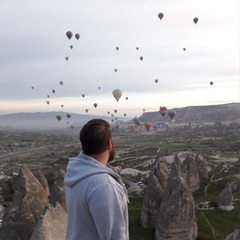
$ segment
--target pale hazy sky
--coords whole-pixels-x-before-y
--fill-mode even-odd
[[[25,0],[0,0],[0,27],[1,31],[0,44],[0,114],[17,112],[60,111],[79,113],[85,113],[85,108],[89,109],[89,114],[98,115],[106,115],[109,110],[112,114],[115,108],[119,112],[115,115],[122,116],[125,112],[128,117],[140,116],[145,108],[148,111],[158,111],[160,106],[166,106],[170,108],[198,105],[205,105],[227,103],[240,101],[239,37],[240,17],[239,0],[177,0],[124,0],[120,1],[112,0],[43,0],[39,1]],[[123,95],[118,103],[112,96],[112,91],[116,88],[122,89]],[[67,31],[80,34],[80,40],[73,38],[69,40],[66,36]],[[161,11],[165,15],[161,21],[157,16]],[[192,21],[196,16],[199,20],[197,24]],[[94,103],[98,104],[97,108],[92,107]],[[70,61],[64,60],[67,55]],[[61,87],[60,81],[65,82]],[[211,87],[210,81],[215,82]],[[81,94],[87,95],[84,99]],[[154,83],[157,78],[159,83]],[[139,56],[143,56],[142,62]],[[56,92],[52,93],[53,88]],[[50,104],[45,103],[49,100]]]

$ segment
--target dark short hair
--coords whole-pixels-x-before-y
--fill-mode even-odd
[[[83,153],[88,155],[95,154],[103,153],[106,149],[108,145],[110,140],[112,139],[111,135],[110,124],[106,121],[102,119],[92,119],[84,125],[80,132],[80,140],[82,147],[82,149]]]

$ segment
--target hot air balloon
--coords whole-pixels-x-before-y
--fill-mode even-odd
[[[57,115],[56,117],[58,120],[59,122],[62,118],[62,116],[61,115]]]
[[[183,48],[183,51],[186,51],[186,48]]]
[[[114,122],[114,119],[111,119],[112,122]]]
[[[70,40],[72,38],[73,34],[71,31],[68,31],[67,30],[66,35],[69,39]]]
[[[168,116],[172,119],[175,117],[176,113],[176,111],[174,110],[168,110]]]
[[[116,47],[117,52],[119,49],[119,47]]]
[[[213,85],[214,82],[212,81],[211,80],[210,85]]]
[[[113,70],[116,72],[119,70],[115,69]]]
[[[128,97],[126,97],[126,100],[128,100]]]
[[[83,99],[85,96],[85,94],[82,94]]]
[[[63,85],[63,81],[61,81],[59,82],[61,86]]]
[[[133,121],[137,126],[140,126],[140,122],[138,118],[136,116],[135,118],[134,116]]]
[[[115,109],[114,112],[117,113],[117,109]]]
[[[71,124],[70,128],[73,129],[74,128]]]
[[[128,115],[125,113],[124,116],[125,117]]]
[[[143,59],[142,55],[140,58],[141,62]]]
[[[50,95],[47,95],[48,98],[50,98]]]
[[[194,19],[193,17],[193,22],[196,24],[197,23],[199,19],[196,17]]]
[[[77,34],[76,32],[75,37],[77,40],[80,38],[80,34],[78,33]]]
[[[158,83],[158,79],[155,79],[155,83]]]
[[[166,114],[168,110],[164,105],[163,107],[161,106],[159,110],[162,116],[166,116],[164,115]]]
[[[55,93],[55,90],[52,90],[52,93]]]
[[[67,118],[70,118],[72,116],[70,114],[66,114]]]
[[[164,16],[164,14],[163,13],[159,13],[158,16],[161,21]]]
[[[34,89],[33,85],[31,88]]]
[[[69,57],[65,57],[65,58],[68,62],[69,58]]]
[[[143,112],[145,112],[145,109],[143,109]]]
[[[101,87],[98,87],[98,89],[101,89]]]
[[[46,101],[46,102],[49,106],[50,102],[50,101]]]
[[[136,50],[139,50],[138,46],[137,48],[136,46]]]
[[[115,116],[113,115],[115,114],[111,114],[111,117]]]
[[[73,49],[73,45],[70,45],[70,48]]]
[[[87,114],[89,110],[87,109],[85,109],[85,110]]]
[[[62,109],[64,106],[65,105],[61,105]]]
[[[149,122],[145,123],[145,127],[147,131],[150,131],[151,127],[151,123],[147,123]]]
[[[97,103],[95,103],[93,104],[95,108],[97,107]]]
[[[113,97],[117,100],[117,103],[118,101],[121,97],[122,95],[122,91],[119,89],[114,89],[112,92]]]
[[[107,112],[109,116],[110,112],[110,111]]]
[[[158,127],[157,125],[153,125],[152,127],[155,132],[157,131]]]

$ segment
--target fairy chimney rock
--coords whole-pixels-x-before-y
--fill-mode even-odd
[[[200,182],[203,182],[207,180],[208,178],[208,172],[207,165],[203,157],[202,156],[202,155],[197,154],[195,160],[195,161],[197,165],[199,174],[199,178]]]
[[[195,212],[195,204],[192,195],[191,191],[186,183],[184,178],[182,177],[180,169],[177,166],[175,162],[173,162],[170,176],[168,180],[168,184],[164,195],[162,199],[157,218],[157,222],[155,234],[155,240],[169,240],[167,239],[175,240],[183,239],[185,240],[192,239],[196,239],[197,235],[197,228]]]
[[[167,181],[169,176],[169,171],[167,165],[163,162],[159,162],[153,170],[152,170],[144,195],[142,211],[141,219],[141,223],[144,228],[153,228],[155,227],[158,214],[158,211],[161,203],[162,197],[165,191],[167,185]]]
[[[11,240],[15,239],[22,240],[30,239],[32,232],[44,210],[44,209],[48,202],[48,197],[46,194],[45,190],[41,184],[33,174],[27,167],[26,165],[23,165],[19,172],[15,185],[15,190],[11,204],[7,208],[3,218],[2,230],[0,239],[7,240]]]
[[[220,194],[218,199],[219,209],[226,211],[230,211],[234,208],[233,205],[233,198],[231,185],[232,184],[228,183],[227,184]]]

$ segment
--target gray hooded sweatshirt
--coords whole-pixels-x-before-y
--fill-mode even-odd
[[[65,189],[68,218],[66,240],[129,240],[128,227],[128,208],[127,203],[128,199],[125,187],[119,175],[93,158],[82,153],[81,153],[75,158],[70,158],[67,168],[65,180]]]

